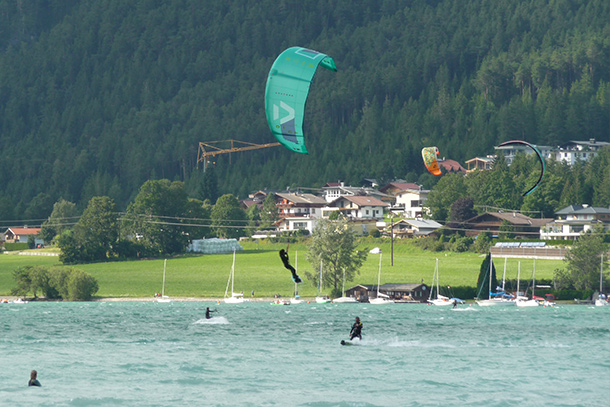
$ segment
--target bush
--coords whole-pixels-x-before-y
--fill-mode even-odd
[[[5,243],[4,246],[6,251],[17,251],[26,250],[30,247],[28,247],[28,243]]]
[[[370,230],[368,234],[369,236],[370,237],[375,238],[379,238],[381,236],[381,232],[376,228],[374,228]]]
[[[72,301],[81,300],[90,300],[93,295],[98,291],[99,287],[97,281],[90,275],[78,269],[73,269],[68,278],[68,299]]]
[[[93,277],[79,269],[69,268],[55,268],[49,269],[45,267],[37,266],[25,266],[17,269],[13,272],[13,276],[18,286],[12,290],[10,294],[18,296],[25,297],[30,291],[35,299],[39,291],[48,299],[54,299],[61,298],[65,300],[89,300],[99,289],[97,281]]]

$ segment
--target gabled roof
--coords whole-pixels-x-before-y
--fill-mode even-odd
[[[312,194],[303,193],[275,193],[276,196],[282,199],[285,199],[295,204],[320,205],[325,205],[328,203],[325,199]]]
[[[420,186],[414,183],[404,182],[392,182],[388,184],[379,189],[379,191],[384,192],[391,189],[394,190],[399,190],[401,191],[409,189],[415,190],[419,190]]]
[[[354,203],[360,207],[367,206],[378,206],[387,207],[390,205],[374,197],[370,196],[344,196],[338,198],[333,201],[333,203],[341,199],[344,199]]]
[[[401,222],[407,223],[420,229],[425,228],[432,228],[436,229],[441,227],[443,226],[439,223],[433,220],[429,219],[402,219]]]
[[[442,161],[438,161],[438,165],[443,168],[448,172],[462,172],[466,173],[468,171],[462,166],[457,161],[449,159],[446,159]]]
[[[479,215],[465,221],[464,223],[473,223],[479,221],[485,217],[489,216],[494,217],[500,220],[504,220],[514,225],[526,226],[530,226],[534,227],[538,226],[542,226],[552,221],[552,219],[539,219],[531,218],[527,216],[520,213],[514,212],[489,212]]]
[[[19,235],[23,236],[30,235],[36,235],[40,233],[41,229],[42,228],[29,228],[9,227],[5,232],[5,234],[10,231],[15,235]]]
[[[610,214],[610,209],[602,207],[592,207],[580,205],[571,205],[567,207],[560,210],[555,213],[556,215],[583,214]]]

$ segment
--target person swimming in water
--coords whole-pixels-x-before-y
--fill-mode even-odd
[[[282,249],[279,252],[280,258],[281,258],[285,268],[291,271],[292,275],[292,278],[295,283],[301,283],[302,281],[300,277],[296,274],[296,270],[290,265],[289,260],[289,256],[286,250]]]
[[[212,318],[211,313],[213,312],[217,312],[217,310],[210,310],[210,308],[208,307],[206,308],[205,317],[206,319],[210,319]]]
[[[362,322],[361,322],[359,317],[355,317],[355,321],[353,325],[352,326],[350,333],[350,340],[352,340],[357,337],[361,340],[362,338],[362,333],[361,333],[363,326]]]
[[[41,385],[39,381],[37,379],[37,371],[32,369],[30,379],[28,383],[28,386],[34,386],[41,387]]]

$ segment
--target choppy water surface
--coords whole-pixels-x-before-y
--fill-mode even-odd
[[[195,405],[242,406],[429,406],[442,405],[473,406],[513,406],[518,405],[591,406],[608,400],[610,385],[610,309],[571,305],[530,309],[465,306],[455,309],[422,305],[314,304],[275,306],[265,303],[234,305],[202,303],[99,303],[52,303],[0,304],[0,405],[81,406],[120,405],[130,406]],[[356,315],[364,322],[364,338],[360,346],[340,346],[340,339],[345,339]],[[30,369],[37,369],[43,388],[27,388]],[[212,320],[202,319],[205,306],[218,309]]]

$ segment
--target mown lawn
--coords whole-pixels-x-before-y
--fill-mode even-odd
[[[435,258],[439,258],[439,270],[441,285],[464,286],[475,286],[483,256],[475,253],[431,252],[424,251],[409,243],[399,241],[394,244],[393,267],[391,263],[391,243],[380,239],[367,241],[359,246],[361,250],[369,250],[376,246],[382,249],[381,283],[413,283],[423,281],[427,284],[431,283],[435,265]],[[224,294],[233,258],[232,254],[218,255],[188,255],[169,258],[167,262],[165,294],[174,297],[221,298]],[[271,297],[276,293],[288,298],[293,295],[294,286],[288,270],[284,269],[278,254],[279,248],[285,248],[286,244],[243,242],[244,251],[237,253],[235,269],[235,292],[243,291],[248,297],[253,289],[256,297]],[[152,297],[154,293],[162,291],[163,259],[76,265],[97,279],[99,286],[97,297]],[[0,295],[7,296],[15,285],[12,275],[13,269],[26,265],[60,265],[57,257],[6,255],[0,255]],[[379,265],[379,254],[369,254],[367,260],[354,281],[346,283],[346,288],[359,284],[376,284]],[[317,273],[320,265],[311,265],[306,261],[307,244],[291,244],[289,249],[292,265],[297,267],[302,278],[306,271]],[[518,263],[521,262],[521,278],[526,281],[532,277],[533,259],[507,259],[507,279],[516,279]],[[536,279],[552,278],[554,269],[564,267],[563,260],[536,260]],[[307,279],[298,289],[302,297],[315,297],[316,289]],[[500,279],[504,266],[504,259],[495,259],[495,265]],[[330,289],[326,289],[324,293],[330,293]]]

